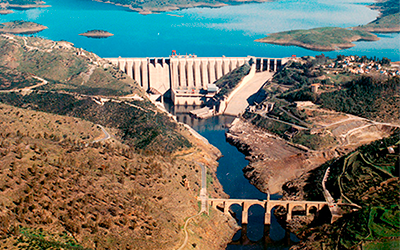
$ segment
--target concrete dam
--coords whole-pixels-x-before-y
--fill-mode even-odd
[[[180,56],[174,54],[168,58],[105,58],[135,80],[146,91],[150,93],[162,95],[169,94],[175,105],[200,105],[215,95],[215,89],[212,89],[212,84],[217,80],[228,73],[247,62],[251,62],[253,67],[256,72],[260,72],[267,71],[274,72],[278,70],[286,63],[287,59],[282,58],[258,58],[249,56],[247,57],[198,57],[194,55]]]

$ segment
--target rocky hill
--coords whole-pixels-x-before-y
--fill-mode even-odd
[[[304,241],[293,249],[318,249],[323,245],[325,249],[373,249],[398,249],[400,236],[399,231],[399,173],[399,129],[392,136],[361,147],[354,151],[340,158],[330,161],[307,173],[297,180],[287,183],[284,187],[286,198],[295,198],[314,200],[324,200],[322,182],[326,169],[330,167],[330,173],[326,183],[326,187],[338,203],[351,204],[357,204],[358,208],[340,205],[343,215],[340,219],[332,224],[322,224],[330,220],[328,211],[324,220],[322,212],[314,216],[298,216],[289,225]],[[306,226],[301,222],[308,219],[312,220],[310,226]]]
[[[209,194],[213,196],[225,196],[215,174],[217,164],[216,160],[220,155],[218,150],[192,134],[182,125],[177,123],[148,100],[147,96],[134,81],[105,61],[93,54],[74,47],[69,42],[55,42],[44,39],[2,35],[0,39],[0,82],[0,132],[0,222],[0,245],[11,248],[28,249],[35,247],[41,249],[176,249],[183,243],[184,235],[182,228],[187,218],[200,212],[196,196],[200,195],[201,171],[199,163],[205,164],[207,168]],[[231,240],[234,228],[226,221],[230,219],[212,210],[209,215],[199,215],[189,223],[190,235],[188,245],[201,249],[217,249]],[[102,125],[111,138],[107,137],[97,124]]]

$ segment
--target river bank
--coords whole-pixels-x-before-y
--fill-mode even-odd
[[[313,152],[286,142],[286,141],[270,133],[265,131],[242,119],[236,119],[232,124],[226,135],[227,141],[236,146],[239,150],[245,154],[250,162],[243,170],[244,174],[250,181],[254,185],[262,192],[274,194],[282,191],[282,185],[288,181],[314,168],[328,160],[338,155],[336,151],[318,152]]]

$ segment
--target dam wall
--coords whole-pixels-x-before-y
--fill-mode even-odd
[[[271,58],[241,57],[207,57],[185,56],[175,56],[177,55],[166,58],[105,58],[135,80],[145,91],[155,94],[163,95],[171,89],[171,97],[175,105],[202,105],[207,99],[212,97],[214,93],[208,93],[208,86],[226,74],[248,62],[254,64],[257,72],[267,71],[277,71],[285,63],[284,59]]]

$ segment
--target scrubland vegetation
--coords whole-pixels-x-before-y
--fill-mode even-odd
[[[306,247],[317,247],[322,244],[329,249],[354,249],[361,245],[369,247],[374,245],[399,246],[399,230],[400,220],[399,213],[400,209],[399,200],[399,150],[400,134],[398,129],[392,136],[360,147],[353,152],[338,159],[330,161],[306,175],[304,190],[306,199],[313,200],[323,200],[322,180],[326,169],[330,166],[330,174],[326,185],[328,190],[339,203],[354,203],[362,207],[356,211],[351,211],[347,206],[341,206],[346,214],[332,225],[327,224],[322,225],[316,220],[310,229],[306,229],[301,236],[305,241],[299,245],[298,249]],[[290,193],[294,190],[286,190]]]
[[[180,125],[150,102],[136,83],[106,61],[89,52],[75,48],[68,42],[55,42],[39,38],[23,38],[15,36],[0,36],[0,78],[2,89],[0,96],[0,197],[0,245],[10,248],[27,249],[140,249],[177,248],[183,241],[182,226],[187,218],[199,212],[196,197],[199,193],[201,178],[201,169],[198,163],[206,164],[213,182],[208,188],[210,194],[217,196],[222,194],[214,173],[218,151],[192,136],[184,126]],[[190,243],[202,249],[220,248],[213,243],[217,234],[222,245],[229,241],[233,232],[222,214],[212,213],[195,221],[190,227],[193,232]],[[101,124],[113,137],[103,142],[92,142],[105,136],[96,124]],[[36,82],[34,77],[45,80],[47,84],[28,90],[22,90],[27,86],[33,86]],[[119,99],[128,94],[134,99]]]

